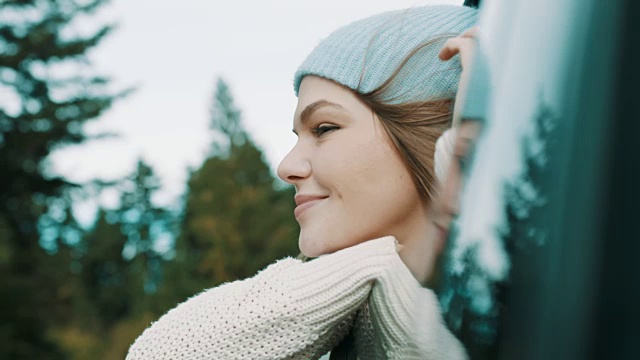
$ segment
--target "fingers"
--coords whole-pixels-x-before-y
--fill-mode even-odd
[[[458,37],[451,39],[447,40],[447,41],[441,50],[439,54],[439,58],[444,61],[449,60],[459,53],[460,56],[460,60],[463,68],[469,64],[475,48],[476,44],[475,39],[469,38]]]
[[[456,55],[459,54],[462,70],[455,102],[453,114],[453,125],[458,124],[461,118],[460,112],[465,101],[466,90],[469,78],[470,69],[476,45],[476,37],[479,27],[474,27],[469,29],[459,36],[446,41],[439,54],[439,58],[444,61],[448,61]]]
[[[457,36],[446,41],[439,54],[440,59],[445,61],[450,59],[467,48],[473,48],[476,37],[477,36],[479,27],[475,26]]]
[[[464,47],[469,47],[474,40],[467,38],[458,37],[447,40],[445,43],[439,54],[439,58],[445,61],[450,59],[454,56],[462,51]]]
[[[439,58],[444,61],[449,60],[457,54],[460,54],[463,66],[467,63],[466,59],[471,56],[475,47],[476,43],[475,39],[478,31],[478,27],[474,27],[469,29],[459,36],[448,40],[445,43],[439,54]]]

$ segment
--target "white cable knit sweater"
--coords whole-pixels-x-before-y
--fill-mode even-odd
[[[200,293],[171,310],[145,330],[130,348],[127,360],[150,359],[317,359],[334,347],[353,329],[359,359],[466,359],[466,354],[462,346],[443,324],[437,300],[431,291],[420,286],[398,255],[394,237],[385,237],[365,242],[307,262],[288,258],[277,261],[249,279],[228,283]]]

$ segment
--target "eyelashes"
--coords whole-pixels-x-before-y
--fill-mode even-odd
[[[324,124],[316,127],[310,130],[317,136],[321,136],[331,131],[339,129],[339,126],[333,125],[328,125]]]

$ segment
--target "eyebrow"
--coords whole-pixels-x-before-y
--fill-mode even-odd
[[[304,126],[304,125],[309,119],[313,113],[319,109],[326,107],[331,107],[342,110],[345,109],[340,105],[323,99],[312,103],[305,107],[305,109],[301,112],[300,117],[300,124]],[[295,128],[291,130],[297,135]]]

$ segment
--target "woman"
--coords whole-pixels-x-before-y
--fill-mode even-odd
[[[299,98],[292,125],[299,141],[278,167],[278,176],[296,187],[295,216],[300,225],[299,246],[304,255],[317,258],[308,262],[287,258],[269,266],[252,278],[226,284],[199,294],[170,311],[145,331],[131,347],[127,359],[211,358],[230,359],[316,359],[332,349],[350,333],[354,339],[359,359],[460,359],[466,357],[464,349],[442,322],[437,301],[430,290],[419,286],[429,277],[444,241],[443,234],[435,236],[430,210],[436,192],[433,159],[436,140],[451,123],[453,99],[460,75],[460,64],[442,62],[437,56],[446,39],[472,26],[477,15],[474,9],[450,6],[431,6],[386,13],[359,21],[339,29],[318,45],[294,75],[294,89]]]

